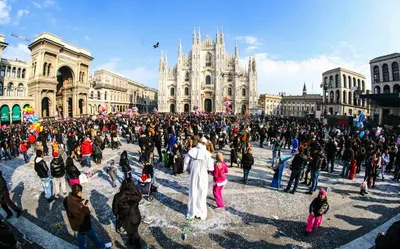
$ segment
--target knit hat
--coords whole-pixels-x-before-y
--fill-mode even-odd
[[[59,153],[58,152],[54,152],[53,154],[54,158],[58,158],[59,157]]]
[[[326,196],[326,192],[327,193],[325,189],[323,188],[321,188],[319,194],[319,195]]]

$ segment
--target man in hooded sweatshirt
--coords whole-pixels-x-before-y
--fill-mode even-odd
[[[194,218],[205,220],[207,217],[207,206],[206,199],[207,201],[208,183],[208,171],[214,171],[214,161],[211,157],[211,153],[207,151],[206,147],[207,141],[206,137],[202,137],[198,143],[196,147],[192,148],[185,157],[184,162],[184,170],[190,171],[189,197],[188,202],[188,206],[187,219],[191,220]]]
[[[51,202],[54,200],[54,196],[52,196],[51,181],[50,177],[49,176],[49,169],[46,163],[43,159],[44,155],[42,151],[37,149],[36,153],[36,157],[34,161],[35,162],[34,167],[34,168],[38,175],[41,180],[43,187],[45,195],[45,198],[49,201],[47,202]]]

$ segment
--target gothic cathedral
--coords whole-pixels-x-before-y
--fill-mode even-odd
[[[225,49],[224,33],[217,30],[215,42],[206,36],[205,40],[201,40],[200,28],[197,33],[194,29],[192,44],[192,50],[186,55],[182,55],[182,47],[179,43],[177,64],[170,68],[168,66],[168,62],[167,55],[161,55],[158,75],[159,87],[158,110],[161,112],[192,112],[195,108],[209,112],[225,112],[224,101],[224,96],[229,99],[233,113],[244,113],[246,109],[251,109],[257,106],[258,95],[257,84],[257,71],[255,57],[249,57],[247,70],[239,65],[239,57],[237,43],[232,57]]]

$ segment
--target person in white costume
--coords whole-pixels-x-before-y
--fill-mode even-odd
[[[187,219],[190,220],[194,218],[199,218],[204,221],[207,217],[207,206],[206,202],[208,189],[208,171],[214,171],[214,161],[211,157],[211,153],[207,151],[206,147],[207,139],[202,137],[198,143],[196,147],[192,148],[185,157],[184,162],[184,170],[187,170],[190,174],[189,197],[188,202],[188,206]]]

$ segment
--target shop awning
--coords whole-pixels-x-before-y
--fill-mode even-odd
[[[3,105],[0,110],[0,121],[3,122],[9,122],[10,120],[10,110],[8,106],[7,105]]]
[[[21,121],[21,109],[19,105],[14,105],[12,109],[12,122],[17,122]]]
[[[384,93],[382,94],[366,94],[360,95],[360,98],[373,100],[373,101],[377,102],[380,106],[385,107],[400,107],[400,93]]]

